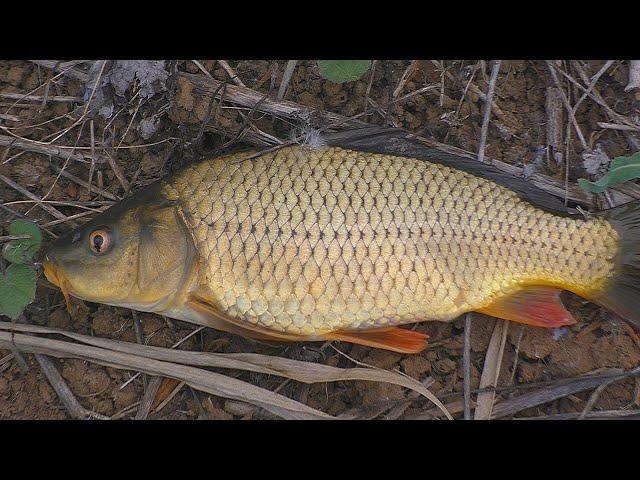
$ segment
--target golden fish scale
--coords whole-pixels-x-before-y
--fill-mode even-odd
[[[247,160],[247,153],[216,158],[193,165],[162,186],[168,196],[179,199],[200,256],[199,282],[210,288],[221,311],[248,322],[279,331],[313,337],[339,329],[363,329],[428,320],[448,320],[491,303],[494,299],[528,284],[550,284],[586,295],[611,274],[619,236],[606,220],[565,218],[537,209],[506,188],[463,171],[415,159],[332,148],[317,149],[291,146]]]

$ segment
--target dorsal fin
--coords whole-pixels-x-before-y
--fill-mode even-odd
[[[521,198],[537,207],[556,214],[567,215],[572,213],[565,205],[563,200],[544,191],[522,178],[508,174],[491,165],[463,156],[466,152],[460,150],[460,154],[448,153],[428,146],[417,137],[401,129],[396,128],[372,126],[352,129],[335,133],[327,134],[323,139],[328,146],[340,147],[358,151],[415,158],[457,169],[488,180],[507,188],[515,193]]]

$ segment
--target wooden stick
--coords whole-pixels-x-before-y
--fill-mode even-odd
[[[494,330],[487,349],[486,353],[484,366],[479,385],[480,390],[489,386],[496,387],[500,372],[509,323],[500,319],[496,319]],[[474,420],[485,420],[490,418],[493,408],[495,397],[495,391],[488,391],[479,394],[476,401],[477,405],[474,414]]]
[[[71,391],[51,360],[46,355],[35,353],[34,355],[42,370],[52,387],[73,419],[108,419],[108,417],[99,414],[85,409],[78,401]]]
[[[149,382],[145,391],[142,399],[138,408],[135,418],[137,420],[142,420],[146,419],[151,410],[152,405],[155,399],[159,389],[162,382],[162,377],[158,376],[153,376]]]
[[[640,132],[640,126],[636,126],[624,125],[614,123],[604,122],[599,122],[597,123],[601,128],[608,129],[624,131],[629,131]]]
[[[62,213],[58,210],[46,203],[42,203],[42,199],[39,197],[20,186],[4,175],[0,174],[0,179],[8,185],[16,190],[20,193],[27,197],[36,202],[38,206],[58,219],[62,219],[67,220],[68,217]]]
[[[625,93],[636,89],[640,89],[640,60],[631,60],[629,63],[629,78],[627,86],[625,88]]]
[[[279,117],[306,122],[313,118],[317,118],[328,123],[349,126],[367,126],[364,122],[351,120],[343,116],[327,112],[320,112],[310,107],[306,107],[290,101],[270,99],[267,95],[245,87],[227,84],[223,92],[222,88],[223,82],[200,75],[191,74],[180,72],[178,76],[178,81],[187,81],[192,84],[195,93],[209,96],[213,95],[217,98]]]
[[[63,73],[67,77],[75,79],[85,84],[89,79],[89,75],[81,71],[62,63],[58,60],[29,60],[30,62],[48,69]]]
[[[619,418],[626,419],[637,419],[640,415],[640,410],[629,410],[597,411],[588,413],[585,418],[590,419],[615,419]],[[514,420],[577,420],[581,413],[573,412],[575,413],[565,413],[536,417],[531,417],[517,418]]]
[[[107,155],[107,162],[110,166],[116,177],[126,193],[129,189],[129,183],[125,177],[121,169],[112,156]]]
[[[22,101],[37,102],[46,102],[69,103],[83,103],[83,99],[79,97],[71,96],[48,96],[48,97],[36,95],[25,95],[17,93],[0,93],[0,97],[10,99]]]
[[[56,165],[52,165],[53,169],[63,176],[83,187],[89,188],[89,183],[62,169]],[[118,201],[121,198],[100,188],[92,186],[91,189],[94,192],[110,200]]]
[[[487,99],[485,105],[484,112],[478,155],[478,162],[484,162],[487,134],[488,136],[488,130],[491,113],[491,109],[490,107],[493,101],[495,86],[501,63],[501,60],[496,60],[493,65],[487,94]]]
[[[0,236],[0,242],[4,242],[7,241],[24,239],[31,238],[31,235],[9,235],[5,236]]]
[[[589,398],[586,405],[581,413],[578,418],[579,420],[583,420],[592,410],[595,404],[603,392],[606,388],[618,379],[613,379],[603,383],[596,388]]]
[[[621,378],[640,373],[640,368],[631,371],[623,373],[621,369],[605,369],[597,375],[580,377],[566,381],[558,382],[558,385],[544,388],[501,402],[494,407],[491,418],[496,419],[512,415],[526,409],[540,405],[576,393],[595,388],[612,378],[609,375]],[[604,379],[602,375],[607,375]]]
[[[472,324],[472,313],[467,313],[465,317],[464,334],[463,370],[464,372],[464,382],[463,386],[464,392],[464,420],[471,420],[471,409],[470,378],[471,374],[470,363],[470,340]]]
[[[465,87],[480,98],[483,102],[487,103],[487,96],[478,86],[471,82]],[[493,113],[500,119],[505,120],[506,114],[500,109],[496,103],[493,100],[490,102]],[[451,81],[455,82],[456,80],[453,74],[450,71],[446,70],[444,72],[447,78]],[[439,64],[436,60],[432,60],[432,62],[436,67],[440,68]]]
[[[568,99],[561,86],[556,71],[557,67],[554,68],[554,66],[551,61],[547,61],[547,65],[550,72],[553,80],[558,90],[559,95],[563,102],[567,111],[572,124],[577,134],[583,148],[583,150],[588,151],[590,150],[586,141],[582,133],[582,131],[575,117],[574,111],[570,104]]]
[[[3,146],[52,156],[60,158],[68,159],[83,163],[91,163],[91,154],[77,151],[73,153],[67,148],[58,147],[54,145],[49,145],[28,140],[5,135],[0,135],[0,146]],[[103,156],[96,154],[95,159],[96,163],[106,163],[107,159]]]
[[[0,120],[2,120],[14,122],[19,122],[21,121],[20,117],[13,115],[0,113]]]
[[[218,63],[220,63],[221,67],[226,71],[232,81],[237,85],[241,87],[245,87],[244,83],[239,79],[236,73],[225,60],[218,60]]]
[[[416,69],[419,64],[419,60],[412,60],[409,65],[405,70],[392,95],[393,98],[397,98],[400,94],[409,78],[415,73]]]
[[[185,384],[185,382],[179,382],[173,389],[166,398],[159,403],[153,410],[153,413],[157,413],[161,411],[175,396],[182,388]],[[162,388],[162,383],[161,386]]]
[[[606,62],[600,70],[592,77],[591,82],[588,87],[583,94],[573,106],[573,111],[575,115],[579,106],[586,98],[594,88],[599,79],[615,62],[610,60]]]
[[[289,84],[295,70],[296,65],[298,61],[296,60],[289,60],[286,64],[281,83],[280,84],[277,96],[277,100],[282,100],[286,93]]]
[[[563,129],[564,121],[563,114],[564,110],[562,100],[561,90],[556,86],[546,88],[546,103],[545,107],[547,119],[546,130],[546,144],[553,162],[553,167],[558,167],[562,165],[563,161],[563,155],[562,151],[563,141]]]
[[[87,346],[51,339],[47,339],[9,332],[0,332],[0,348],[6,348],[13,343],[22,350],[34,353],[40,353],[67,358],[79,358],[110,367],[129,370],[133,369],[154,375],[160,375],[178,379],[197,389],[213,395],[240,400],[248,400],[286,419],[334,419],[335,417],[265,389],[240,380],[203,369],[183,365],[170,362],[160,361],[97,347]],[[60,351],[61,346],[65,351]]]

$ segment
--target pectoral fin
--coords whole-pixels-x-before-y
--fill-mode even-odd
[[[207,288],[200,288],[189,296],[187,302],[188,306],[206,316],[211,327],[216,329],[248,338],[264,341],[275,341],[279,342],[298,341],[339,340],[393,351],[401,353],[416,353],[422,351],[426,346],[427,335],[422,333],[394,327],[357,331],[335,331],[313,338],[271,330],[230,316],[220,311],[213,297]]]
[[[576,320],[565,308],[560,298],[560,289],[542,286],[531,286],[507,296],[500,298],[493,303],[477,311],[481,313],[503,319],[535,326],[551,328],[575,324]]]
[[[305,341],[304,337],[279,332],[255,325],[230,316],[220,311],[218,307],[206,290],[199,290],[190,295],[187,301],[188,306],[201,313],[207,316],[211,327],[216,329],[248,338],[265,341]]]
[[[338,331],[325,334],[324,337],[329,340],[337,340],[389,350],[400,353],[418,353],[426,348],[428,336],[426,334],[410,330],[395,327],[370,330]]]

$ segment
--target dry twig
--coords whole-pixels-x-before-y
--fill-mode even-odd
[[[634,370],[623,373],[621,369],[604,369],[591,376],[584,376],[571,379],[558,381],[553,385],[516,397],[509,399],[497,404],[494,408],[491,418],[495,419],[513,415],[523,410],[543,404],[566,396],[597,387],[603,383],[614,377],[619,378],[623,378],[634,375],[640,374],[640,367]]]
[[[392,383],[418,392],[438,406],[448,418],[452,418],[440,401],[417,380],[399,373],[375,368],[356,368],[342,369],[325,365],[257,354],[220,354],[205,352],[188,352],[87,336],[71,332],[32,325],[12,324],[8,322],[0,322],[0,339],[0,345],[4,346],[12,342],[23,350],[55,356],[79,358],[118,368],[133,369],[150,374],[163,376],[182,381],[194,388],[219,396],[250,402],[286,418],[330,418],[330,416],[282,396],[247,383],[199,368],[185,366],[190,365],[245,370],[281,376],[305,383],[327,382],[345,380],[362,380]],[[33,336],[34,333],[45,334],[60,334],[84,344],[74,343]]]
[[[232,81],[237,85],[241,87],[245,87],[244,83],[240,80],[236,73],[230,65],[224,60],[218,60],[218,62],[221,66],[227,73]]]
[[[283,75],[282,80],[279,87],[277,97],[278,100],[282,100],[286,93],[287,89],[292,77],[295,70],[296,65],[298,61],[296,60],[289,60],[286,65]]]
[[[14,93],[0,93],[0,97],[10,99],[21,101],[44,103],[52,102],[61,103],[83,103],[83,99],[79,97],[71,96],[51,96],[29,95]]]
[[[508,330],[509,322],[496,319],[493,333],[486,353],[483,371],[481,376],[479,388],[483,389],[489,386],[496,387],[500,372]],[[474,420],[481,420],[490,419],[495,398],[495,391],[488,391],[478,394],[477,403],[474,415]]]
[[[144,394],[137,411],[135,418],[137,420],[142,420],[146,419],[151,410],[153,404],[163,379],[159,376],[153,376],[147,385]]]
[[[493,65],[485,104],[483,120],[481,130],[481,134],[478,152],[478,161],[484,162],[485,150],[491,111],[490,105],[492,105],[495,88],[495,86],[501,63],[501,60],[496,60]]]
[[[83,163],[89,163],[93,157],[91,153],[84,153],[81,151],[70,152],[69,147],[55,146],[42,143],[26,139],[3,135],[0,135],[0,146],[3,146],[46,155],[67,159]],[[108,161],[105,156],[95,155],[95,159],[96,163],[104,163]]]
[[[79,81],[86,84],[89,79],[89,75],[75,68],[67,63],[64,63],[58,60],[28,60],[35,64],[43,67],[49,69],[59,72],[68,77]]]
[[[566,95],[562,88],[556,72],[559,68],[550,61],[547,61],[547,65],[562,101],[564,104],[567,111],[572,124],[577,134],[581,144],[583,148],[583,150],[588,151],[590,150],[586,141],[582,133],[582,131],[575,117],[574,109],[572,108]]]
[[[471,340],[470,342],[472,323],[472,313],[467,313],[465,317],[464,334],[464,347],[463,360],[464,382],[463,388],[464,392],[464,420],[471,420],[471,399],[470,392],[471,388],[470,383],[471,370],[470,353],[470,348]]]
[[[2,181],[23,195],[37,203],[35,204],[44,210],[58,219],[68,221],[68,217],[47,203],[43,202],[41,198],[25,189],[4,175],[0,174],[0,180]],[[70,222],[74,225],[76,223]]]
[[[53,363],[46,355],[40,354],[34,354],[35,357],[46,377],[72,418],[81,420],[86,419],[108,419],[108,417],[85,409],[77,400],[56,368]]]
[[[629,63],[629,80],[627,86],[625,87],[625,91],[628,92],[636,89],[640,89],[640,60],[631,60]]]

